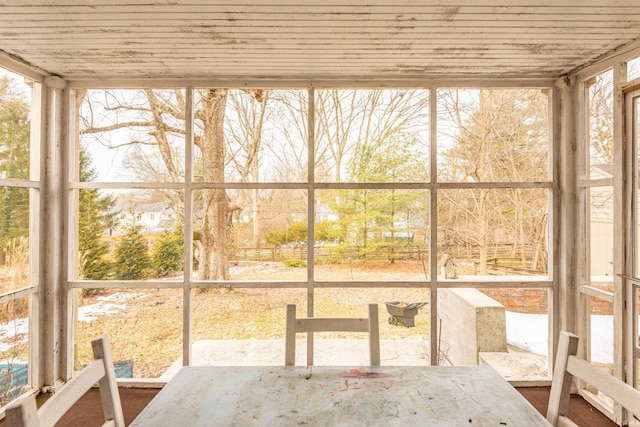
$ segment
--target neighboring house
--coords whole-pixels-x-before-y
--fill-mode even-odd
[[[332,210],[326,203],[317,200],[316,207],[316,215],[315,222],[318,223],[325,221],[336,221],[339,219],[339,215]]]
[[[110,250],[111,255],[113,255],[119,239],[127,233],[129,227],[133,225],[140,227],[139,233],[145,238],[148,248],[152,247],[157,237],[164,232],[175,228],[175,212],[173,207],[163,202],[140,202],[132,203],[128,200],[117,200],[115,205],[111,210],[118,215],[117,220],[118,225],[105,231],[101,241],[106,243]]]
[[[613,187],[609,186],[605,187],[590,187],[590,242],[597,242],[597,244],[591,244],[590,252],[591,254],[591,276],[611,276],[613,273]],[[613,165],[592,165],[590,179],[596,179],[613,178]]]

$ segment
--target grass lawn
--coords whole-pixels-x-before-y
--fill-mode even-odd
[[[179,289],[110,289],[99,294],[81,298],[79,304],[81,314],[77,332],[76,368],[90,361],[90,342],[92,338],[103,333],[109,334],[114,360],[132,360],[134,377],[151,378],[160,376],[182,353],[183,307],[183,291]],[[192,340],[256,339],[285,339],[285,306],[289,303],[297,303],[299,316],[306,316],[307,289],[250,289],[244,288],[232,290],[199,290],[195,292],[192,305]],[[326,317],[344,316],[355,317],[367,317],[367,303],[379,304],[380,339],[398,339],[413,336],[428,337],[429,306],[420,309],[414,328],[389,325],[385,301],[428,302],[429,289],[321,288],[314,291],[314,315]],[[316,266],[316,277],[321,276],[323,280],[349,280],[352,276],[357,280],[425,280],[420,263],[397,263],[374,266],[324,265]],[[300,276],[306,277],[306,269],[286,266],[280,263],[254,263],[231,269],[233,280],[300,280]],[[316,338],[339,337],[366,338],[365,334],[317,333]]]

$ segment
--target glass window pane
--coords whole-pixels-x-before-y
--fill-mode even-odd
[[[260,365],[284,365],[284,341],[286,326],[286,304],[296,304],[298,312],[306,313],[306,289],[265,289],[196,290],[193,300],[193,366],[216,365],[220,366],[241,365],[255,366]],[[260,267],[253,272],[260,276]]]
[[[438,257],[440,264],[452,258],[456,266],[456,275],[460,277],[470,275],[492,277],[499,276],[510,277],[514,280],[523,276],[548,276],[547,219],[549,193],[548,189],[534,189],[512,188],[513,189],[440,190],[438,197],[439,204],[438,223]]]
[[[0,213],[0,259],[3,273],[0,282],[0,290],[4,292],[30,286],[29,269],[30,262],[29,231],[30,212],[29,207],[29,196],[30,192],[29,188],[7,187],[0,187],[0,200],[2,200],[2,209]]]
[[[428,350],[429,322],[430,316],[429,289],[379,288],[325,288],[315,290],[314,303],[314,317],[368,317],[368,304],[374,303],[378,305],[378,313],[380,340],[381,364],[389,366],[418,366],[429,365]],[[315,346],[314,363],[325,365],[347,365],[360,366],[369,364],[368,333],[333,332],[315,333]],[[410,304],[426,303],[415,309],[410,308]],[[300,317],[307,314],[298,310]],[[387,303],[392,303],[390,309]]]
[[[589,157],[589,170],[588,174],[591,179],[611,178],[613,174],[613,74],[612,69],[598,75],[591,80],[588,87],[589,107],[588,119]]]
[[[612,281],[613,272],[613,187],[607,186],[601,187],[594,187],[587,189],[590,203],[589,220],[590,258],[591,281],[601,281],[608,276]]]
[[[631,81],[635,79],[640,78],[640,57],[637,57],[627,62],[627,81]]]
[[[152,190],[147,191],[79,189],[78,240],[78,278],[90,280],[134,280],[178,277],[183,271],[184,240],[180,213],[183,209],[183,192],[176,190]]]
[[[91,339],[103,334],[108,334],[117,377],[126,378],[160,378],[179,358],[181,365],[182,343],[183,290],[179,289],[78,289],[76,294],[77,302],[77,330],[75,356],[75,367],[80,369],[92,360]]]
[[[25,82],[24,78],[0,68],[0,179],[30,179],[30,117],[31,89]]]
[[[195,140],[195,162],[194,177],[195,181],[212,182],[307,182],[307,115],[308,108],[307,91],[295,90],[274,90],[206,89],[196,89],[195,94]]]
[[[445,182],[508,182],[549,181],[548,102],[546,91],[526,89],[500,89],[466,90],[444,89],[438,91],[438,180]]]
[[[194,270],[200,280],[252,280],[245,275],[244,264],[271,263],[271,266],[253,278],[255,280],[306,280],[307,252],[307,200],[306,191],[298,190],[252,189],[203,189],[194,192],[194,234],[196,242],[194,249]]]
[[[23,297],[15,300],[0,304],[0,405],[4,406],[24,393],[29,390],[28,379],[29,347],[29,297]]]
[[[614,333],[613,316],[613,304],[598,298],[590,297],[590,340],[590,361],[610,374],[613,374],[613,370],[614,360],[613,356],[614,348],[613,337]],[[613,282],[609,283],[596,284],[598,287],[608,291],[613,292]]]
[[[92,166],[88,169],[79,171],[80,181],[147,182],[180,182],[184,180],[184,135],[185,131],[184,116],[185,92],[181,89],[118,90],[96,90],[78,91],[80,147],[91,160]]]
[[[31,171],[31,122],[31,89],[24,78],[0,68],[0,179],[13,180],[23,180],[32,179],[31,172],[38,176],[38,171]],[[18,187],[2,186],[0,190],[0,198],[2,205],[0,216],[0,295],[31,286],[35,280],[29,274],[37,275],[37,271],[31,271],[30,228],[35,229],[31,221],[37,221],[37,218],[30,217],[30,197],[37,194],[36,190]],[[0,406],[4,406],[30,389],[28,382],[28,373],[30,349],[29,335],[30,319],[29,306],[31,295],[0,304]]]
[[[315,178],[317,182],[424,182],[429,180],[428,170],[429,162],[429,90],[344,90],[317,90],[315,118],[316,122],[315,139],[316,143]]]
[[[316,267],[315,280],[428,280],[428,247],[429,217],[428,212],[429,192],[424,190],[376,190],[355,189],[351,190],[325,190],[316,192],[315,251]]]

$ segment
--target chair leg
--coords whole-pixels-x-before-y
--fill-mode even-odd
[[[568,408],[570,396],[570,391],[573,377],[570,373],[566,372],[567,364],[570,355],[576,355],[578,346],[578,337],[572,334],[562,332],[560,336],[555,363],[546,418],[553,426],[557,425],[560,416],[566,416]]]
[[[296,333],[295,329],[296,317],[296,305],[292,304],[287,304],[286,309],[286,324],[285,347],[285,366],[291,366],[295,365],[295,345]]]
[[[123,413],[112,359],[109,342],[107,336],[103,335],[93,340],[92,345],[93,353],[96,360],[101,359],[104,365],[105,373],[104,377],[100,379],[98,383],[103,410],[105,420],[113,420],[116,427],[124,427],[125,425]]]
[[[380,366],[380,351],[379,332],[378,309],[378,304],[369,304],[369,311],[368,315],[369,321],[369,336],[370,358],[370,364],[373,366]]]

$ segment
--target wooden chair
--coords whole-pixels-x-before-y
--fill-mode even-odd
[[[15,400],[6,410],[6,421],[8,426],[27,427],[35,427],[54,426],[73,405],[97,382],[99,387],[105,422],[102,427],[124,427],[125,424],[107,335],[103,335],[93,340],[92,344],[94,359],[91,363],[60,388],[37,410],[35,396],[34,394]]]
[[[554,426],[578,426],[566,416],[570,398],[572,379],[576,377],[591,385],[637,416],[640,416],[640,392],[624,382],[586,361],[576,356],[578,345],[578,336],[567,332],[561,332],[553,375],[548,408],[546,418]]]
[[[301,332],[311,333],[318,332],[369,332],[370,365],[374,366],[380,366],[380,348],[379,339],[378,308],[378,304],[369,304],[368,309],[368,318],[296,318],[296,305],[292,304],[288,304],[286,310],[285,364],[287,366],[295,365],[295,343],[296,333]],[[313,354],[307,356],[309,364],[312,364],[313,358]]]

